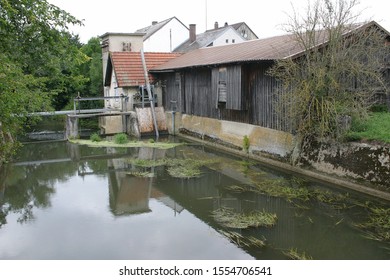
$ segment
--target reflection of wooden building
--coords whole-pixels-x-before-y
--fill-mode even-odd
[[[153,187],[153,182],[154,178],[146,178],[129,175],[128,172],[135,171],[127,159],[120,158],[110,160],[108,166],[116,171],[110,173],[109,180],[110,207],[114,215],[119,215],[138,214],[150,212],[149,201],[151,199],[157,199],[173,210],[175,214],[181,212],[184,208],[163,193]],[[166,150],[155,150],[147,148],[139,148],[135,158],[147,160],[164,158]],[[153,169],[149,171],[153,174]]]
[[[144,213],[151,211],[149,207],[149,201],[151,194],[151,186],[148,180],[144,178],[140,178],[131,176],[123,176],[118,183],[117,180],[117,176],[115,176],[117,172],[116,172],[110,176],[110,206],[115,215],[131,214]]]

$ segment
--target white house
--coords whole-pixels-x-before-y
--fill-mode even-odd
[[[185,53],[197,49],[207,47],[216,46],[220,46],[244,42],[248,40],[257,39],[256,34],[243,22],[231,25],[226,24],[222,27],[219,27],[216,21],[214,28],[203,33],[196,34],[196,24],[190,24],[189,38],[184,42],[175,49],[174,48],[174,52],[178,52]]]
[[[175,16],[160,22],[155,21],[149,26],[140,29],[135,32],[138,33],[143,33],[145,34],[143,38],[144,42],[144,52],[171,52],[178,46],[188,39],[188,35],[189,29],[179,20]]]

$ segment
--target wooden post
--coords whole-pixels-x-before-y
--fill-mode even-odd
[[[151,106],[151,110],[156,136],[158,139],[159,135],[157,123],[154,106],[154,97],[152,96],[150,84],[147,70],[144,52],[142,48],[141,50],[141,55],[144,73],[146,88],[148,92],[148,96],[150,101]]]

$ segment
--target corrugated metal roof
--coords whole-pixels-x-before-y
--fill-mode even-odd
[[[133,86],[144,85],[145,83],[142,61],[140,52],[110,52],[111,61],[117,79],[118,87],[128,87]],[[145,55],[145,59],[148,70],[158,66],[172,59],[180,56],[180,53],[156,53],[147,52]],[[150,81],[153,82],[153,78],[150,74],[149,77]]]
[[[161,65],[153,68],[152,72],[166,71],[184,68],[205,66],[256,61],[261,61],[285,59],[298,56],[304,52],[304,48],[299,45],[293,34],[289,34],[269,38],[254,40],[223,46],[201,48],[190,52],[183,55],[178,58]],[[390,33],[374,21],[366,23],[358,24],[346,28],[343,36],[348,36],[359,30],[374,26],[388,34]],[[317,31],[311,34],[315,35],[311,48],[319,47],[327,43],[327,33],[322,31]]]
[[[162,65],[153,68],[152,71],[172,70],[181,68],[202,66],[223,64],[239,62],[251,61],[272,60],[281,59],[292,56],[302,51],[302,48],[295,42],[293,35],[285,35],[264,39],[253,40],[240,43],[223,46],[201,48],[190,52],[183,55]]]

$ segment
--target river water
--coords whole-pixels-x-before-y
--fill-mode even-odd
[[[290,259],[292,252],[314,259],[390,259],[389,242],[375,240],[373,232],[358,225],[370,220],[371,212],[367,206],[389,209],[388,203],[342,189],[281,172],[248,160],[231,156],[193,143],[166,150],[146,148],[91,148],[62,141],[26,143],[19,153],[16,160],[2,172],[0,182],[0,259],[181,259]],[[262,211],[275,214],[277,219],[273,226],[238,228],[228,226],[215,217],[215,212],[226,208],[232,213],[238,214]],[[178,178],[173,176],[166,165],[141,165],[136,162],[156,162],[163,159],[200,160],[213,160],[200,168],[200,174],[194,178]],[[294,189],[307,195],[301,197],[292,195]],[[177,137],[172,141],[186,142]],[[279,193],[275,190],[288,187]]]

